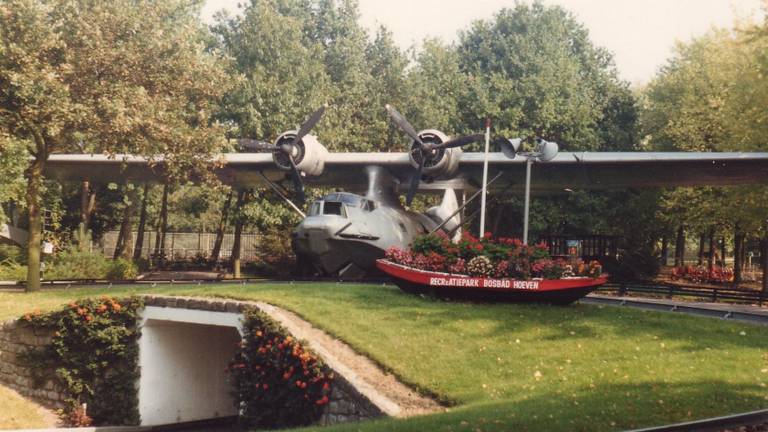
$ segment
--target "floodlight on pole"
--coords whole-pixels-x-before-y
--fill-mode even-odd
[[[546,141],[542,139],[537,139],[537,143],[533,152],[526,152],[518,153],[521,146],[522,140],[519,138],[516,139],[502,140],[501,145],[501,149],[504,154],[512,160],[518,155],[526,158],[526,169],[525,188],[524,211],[523,238],[523,244],[528,245],[528,240],[529,218],[530,196],[531,168],[534,162],[548,162],[555,158],[559,151],[559,147],[557,143]]]
[[[490,138],[490,129],[491,123],[490,118],[487,118],[485,124],[486,128],[485,135],[484,161],[483,166],[482,189],[480,226],[479,238],[483,237],[485,233],[485,219],[486,201],[487,187],[488,165],[488,161]]]

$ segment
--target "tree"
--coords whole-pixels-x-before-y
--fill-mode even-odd
[[[764,62],[768,41],[760,36],[759,29],[715,30],[686,44],[679,44],[673,56],[645,91],[644,99],[643,122],[649,145],[653,149],[695,151],[763,151],[767,148],[765,142],[768,88],[762,74],[768,71]],[[740,283],[747,236],[762,233],[767,208],[765,199],[768,188],[759,185],[749,187],[703,188],[690,189],[683,193],[672,191],[664,198],[669,206],[682,208],[693,229],[702,234],[700,256],[708,237],[709,241],[709,266],[713,265],[714,239],[718,232],[733,231],[735,284]]]
[[[216,101],[226,88],[225,78],[214,56],[204,51],[202,43],[203,29],[198,20],[199,1],[179,0],[162,2],[122,0],[111,2],[88,2],[84,0],[1,0],[0,8],[0,121],[10,135],[26,142],[33,157],[26,170],[27,185],[26,200],[30,223],[27,290],[39,288],[39,274],[41,217],[39,198],[46,160],[51,153],[85,149],[95,152],[140,154],[153,158],[164,154],[168,176],[208,175],[210,155],[222,146],[221,131],[211,120]]]
[[[479,130],[486,115],[490,115],[495,121],[496,131],[509,136],[536,136],[556,141],[566,150],[588,150],[630,148],[637,144],[634,140],[635,115],[634,100],[626,84],[618,79],[610,54],[603,49],[596,48],[589,39],[587,30],[569,13],[557,6],[549,7],[536,2],[531,5],[519,3],[512,9],[502,9],[490,20],[476,21],[469,30],[461,33],[458,51],[462,70],[471,76],[469,87],[475,102],[462,106],[464,123]]]

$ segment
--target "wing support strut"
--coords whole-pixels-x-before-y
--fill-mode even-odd
[[[274,192],[290,205],[293,209],[295,211],[303,218],[305,218],[306,214],[288,198],[282,193],[274,182],[270,180],[259,170],[258,173],[268,185],[272,188]]]

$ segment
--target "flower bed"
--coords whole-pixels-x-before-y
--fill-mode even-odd
[[[228,369],[235,389],[234,396],[239,405],[241,419],[250,427],[269,428],[293,427],[310,425],[320,419],[324,407],[329,401],[333,374],[314,353],[305,348],[302,343],[291,337],[287,331],[273,321],[265,313],[253,309],[245,314],[243,343]]]
[[[465,232],[458,243],[453,243],[443,233],[422,235],[415,238],[410,251],[392,247],[385,252],[386,259],[402,265],[422,270],[486,277],[524,279],[538,278],[545,279],[559,279],[567,277],[588,277],[595,278],[601,275],[602,267],[598,261],[585,262],[578,260],[569,263],[561,259],[555,260],[551,258],[546,244],[525,245],[518,239],[500,237],[494,239],[489,232],[481,238],[477,238]]]
[[[716,266],[711,270],[705,266],[686,266],[684,267],[676,267],[672,269],[671,276],[671,280],[678,280],[682,279],[688,281],[698,283],[704,282],[711,283],[728,283],[733,281],[733,269],[729,267],[722,267]]]

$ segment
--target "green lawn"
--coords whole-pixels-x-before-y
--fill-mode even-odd
[[[0,429],[7,429],[32,428],[45,428],[50,427],[35,404],[22,397],[17,393],[12,391],[7,388],[0,386]]]
[[[264,300],[292,310],[364,352],[408,382],[453,404],[448,413],[405,420],[391,420],[337,427],[332,430],[436,430],[443,431],[542,430],[620,430],[768,408],[768,327],[744,325],[713,319],[616,308],[581,305],[558,307],[535,305],[482,304],[454,303],[408,295],[390,286],[321,284],[263,284],[243,286],[150,287],[139,292],[227,297]],[[120,295],[131,293],[131,288],[90,288],[23,294],[0,293],[0,319],[15,317],[36,307],[46,311],[73,298],[103,294]]]

